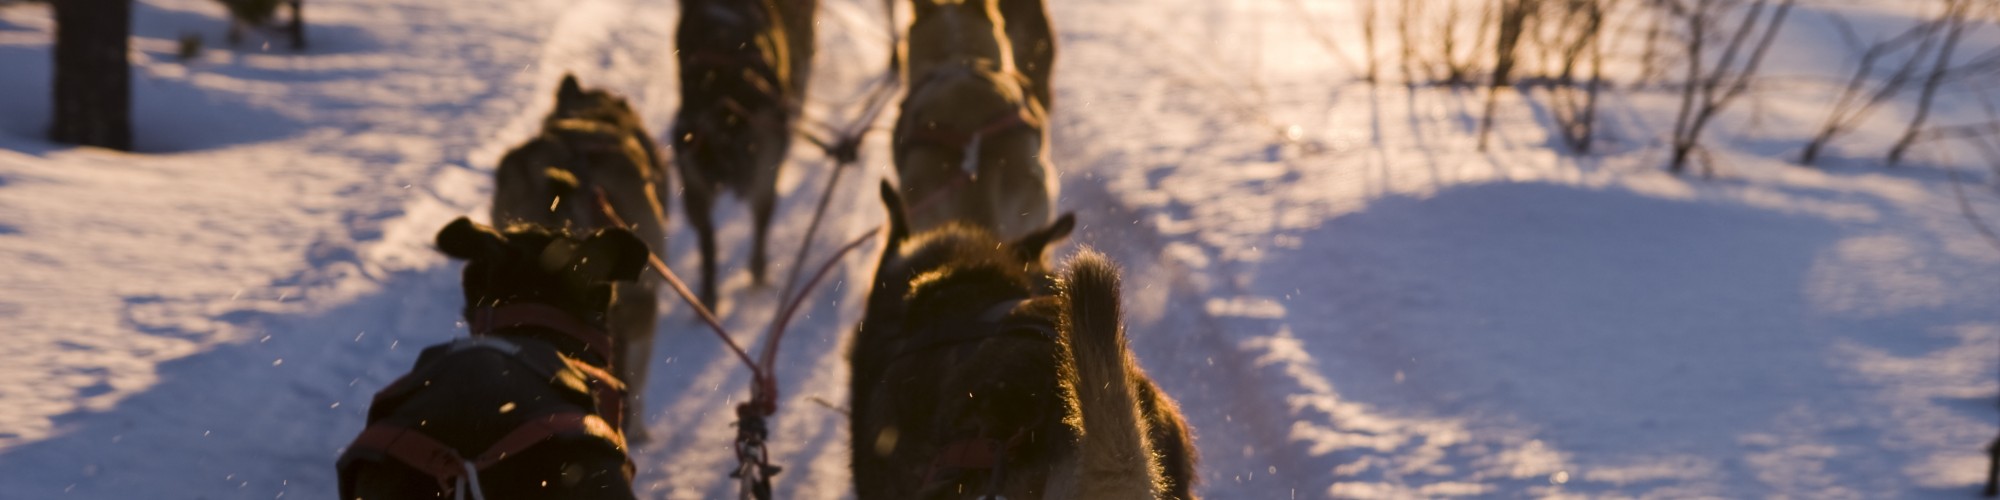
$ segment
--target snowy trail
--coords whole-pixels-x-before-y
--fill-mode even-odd
[[[254,37],[242,52],[214,49],[197,65],[172,62],[172,37],[189,30],[219,40],[222,25],[204,1],[143,3],[135,27],[136,116],[142,148],[173,153],[143,157],[54,148],[9,136],[3,176],[40,187],[5,193],[9,205],[38,217],[6,243],[9,262],[35,262],[23,253],[57,250],[63,258],[35,268],[59,271],[68,288],[8,297],[44,318],[25,317],[8,364],[7,385],[35,392],[4,395],[12,406],[32,413],[7,417],[4,489],[25,498],[141,498],[168,491],[195,497],[269,497],[333,491],[328,462],[355,429],[371,391],[405,369],[416,347],[452,336],[456,280],[427,246],[438,223],[484,198],[482,174],[467,170],[465,155],[491,130],[468,124],[505,122],[528,79],[512,55],[534,52],[539,27],[529,22],[554,5],[499,2],[463,10],[389,4],[316,4],[312,55],[260,54]],[[47,77],[8,79],[10,116],[46,116]],[[7,66],[46,76],[47,60],[33,45],[9,45]],[[80,404],[74,408],[30,404],[38,399]],[[35,273],[8,274],[8,280],[41,280]],[[31,243],[60,241],[74,248],[45,248]],[[66,376],[76,371],[96,375],[96,381]]]
[[[1285,448],[1237,460],[1238,433],[1203,447],[1211,492],[1229,498],[1272,498],[1248,473],[1279,469],[1278,481],[1308,496],[1372,497],[1629,495],[1675,497],[1783,492],[1840,498],[1947,494],[1980,478],[1977,444],[1991,434],[1995,329],[1996,258],[1953,211],[1948,182],[1934,174],[1890,177],[1866,170],[1811,171],[1747,155],[1737,181],[1703,185],[1657,175],[1658,154],[1620,138],[1613,153],[1585,162],[1553,156],[1544,115],[1503,111],[1493,153],[1473,152],[1471,130],[1480,95],[1328,81],[1328,56],[1303,43],[1302,25],[1283,5],[1190,3],[1173,19],[1120,17],[1107,5],[1065,4],[1066,63],[1129,84],[1064,87],[1065,127],[1089,166],[1069,172],[1098,177],[1116,217],[1111,241],[1134,242],[1125,227],[1148,227],[1164,237],[1115,254],[1142,271],[1132,284],[1194,288],[1162,300],[1141,293],[1133,315],[1173,336],[1220,330],[1209,350],[1134,344],[1149,365],[1166,358],[1164,385],[1184,398],[1202,435],[1263,427],[1233,422],[1260,407],[1275,414],[1248,420],[1286,422]],[[1664,101],[1644,95],[1612,102],[1612,136],[1655,137]],[[1265,392],[1266,406],[1234,405],[1203,397],[1220,387],[1242,402],[1245,392]],[[1188,353],[1234,353],[1249,365],[1184,363]],[[1316,10],[1334,26],[1351,26],[1346,5],[1321,2]],[[1303,124],[1301,141],[1283,141],[1277,127]],[[1853,479],[1887,467],[1902,471],[1895,478]]]
[[[1142,363],[1185,408],[1204,456],[1202,491],[1210,498],[1281,498],[1810,496],[1818,498],[1963,497],[1982,471],[1976,448],[1992,436],[2000,335],[2000,256],[1963,223],[1945,167],[1973,174],[1973,209],[2000,217],[1990,178],[1941,148],[1894,172],[1867,165],[1864,139],[1819,171],[1785,164],[1791,129],[1818,117],[1819,86],[1770,94],[1712,138],[1729,166],[1718,181],[1681,179],[1658,172],[1671,95],[1628,91],[1609,98],[1599,155],[1560,155],[1541,102],[1503,93],[1493,150],[1476,152],[1470,132],[1484,93],[1352,83],[1353,63],[1329,52],[1315,31],[1352,52],[1354,5],[1330,1],[1050,1],[1062,42],[1053,146],[1067,209],[1083,224],[1057,258],[1090,244],[1124,265],[1133,345]],[[0,67],[29,68],[29,77],[0,76],[0,264],[0,328],[16,338],[0,347],[0,488],[29,498],[330,498],[333,458],[360,427],[369,395],[408,368],[420,347],[461,335],[456,269],[429,248],[435,229],[462,213],[485,218],[494,162],[538,125],[561,73],[628,95],[656,136],[679,105],[671,37],[679,8],[670,0],[550,2],[347,0],[314,3],[314,49],[303,55],[217,47],[196,64],[173,62],[173,38],[190,29],[220,39],[219,8],[205,0],[147,0],[139,4],[135,58],[143,156],[54,147],[31,138],[47,110],[47,14],[0,7]],[[654,442],[635,450],[643,498],[730,498],[731,407],[747,394],[748,374],[676,299],[667,298],[646,398]],[[771,442],[782,498],[848,497],[846,417],[846,392],[845,346],[878,248],[869,243],[843,261],[794,322],[777,364],[784,397]],[[880,0],[823,0],[810,121],[840,123],[887,58]],[[742,344],[759,345],[784,283],[755,288],[744,271],[748,210],[732,200],[720,205],[723,318]],[[844,173],[809,264],[883,220],[873,185],[889,172],[885,115],[855,168]],[[771,248],[774,280],[785,278],[832,164],[801,140],[783,174]],[[1808,75],[1837,39],[1822,26],[1785,35],[1801,51],[1776,67]],[[692,238],[675,199],[667,261],[678,271],[697,268]],[[1892,26],[1906,11],[1862,6],[1847,11]],[[1878,140],[1896,129],[1874,122],[1857,134]],[[1943,118],[1976,116],[1977,105],[1959,105]],[[1951,94],[1965,104],[2000,96]]]

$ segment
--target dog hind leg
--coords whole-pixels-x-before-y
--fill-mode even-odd
[[[684,205],[688,213],[689,222],[696,229],[701,263],[701,286],[699,290],[699,299],[704,305],[712,310],[717,307],[716,258],[717,251],[712,210],[715,200],[715,193],[711,190],[699,188],[697,183],[690,182],[684,191]]]
[[[1044,0],[1000,0],[999,8],[1013,49],[1016,69],[1030,80],[1029,90],[1045,109],[1053,109],[1052,82],[1053,65],[1056,57],[1056,40]]]
[[[750,265],[754,283],[759,286],[766,284],[767,250],[766,252],[768,230],[775,208],[777,197],[774,183],[762,185],[759,193],[754,196],[753,205],[754,228],[752,258]]]

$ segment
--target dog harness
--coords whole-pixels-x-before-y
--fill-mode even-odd
[[[1025,104],[997,113],[970,130],[958,130],[948,127],[940,127],[935,124],[925,124],[919,127],[909,127],[895,138],[897,143],[913,142],[965,153],[977,150],[977,142],[981,137],[1018,128],[1035,128],[1041,126],[1041,121],[1031,114],[1030,105]],[[914,95],[925,87],[949,74],[968,70],[961,68],[938,68],[930,71],[911,84],[909,94]]]
[[[553,212],[559,206],[567,206],[570,220],[586,229],[609,227],[609,222],[597,207],[597,199],[607,197],[591,165],[607,155],[622,155],[629,137],[616,130],[615,125],[596,120],[572,118],[554,121],[544,133],[546,138],[564,151],[573,163],[569,166],[549,167],[564,171],[574,179],[576,184],[574,191],[559,197],[550,208]],[[641,166],[642,177],[648,184],[656,182],[655,176],[660,175],[652,166],[659,159],[646,157],[647,164]]]
[[[492,334],[503,328],[536,327],[561,333],[581,341],[591,353],[611,361],[611,338],[600,330],[550,305],[522,303],[482,308],[471,314],[473,336],[426,348],[419,357],[416,368],[376,394],[369,410],[370,425],[347,447],[337,462],[341,498],[353,498],[358,465],[364,462],[383,463],[394,461],[436,480],[441,491],[462,498],[469,492],[476,498],[484,497],[478,488],[478,472],[554,438],[575,438],[601,441],[623,454],[626,450],[621,428],[626,394],[624,384],[604,369],[562,354],[541,344],[524,345]],[[444,358],[481,350],[496,352],[532,370],[591,412],[563,410],[533,416],[474,455],[445,444],[416,428],[391,418],[397,408],[427,386]],[[623,467],[629,478],[636,470],[628,456]]]
[[[679,52],[679,62],[684,70],[704,71],[723,76],[737,76],[760,97],[770,102],[791,106],[781,89],[785,87],[788,74],[782,73],[778,65],[763,50],[753,50],[747,44],[734,50],[711,48],[698,48]],[[724,91],[713,100],[744,119],[748,120],[757,118],[734,92]],[[676,142],[687,140],[692,131],[683,130],[677,120],[673,133]],[[761,33],[758,38],[764,43],[776,45],[776,41]],[[759,10],[757,14],[762,22],[769,22],[770,15]],[[765,123],[766,126],[785,127],[784,123]],[[737,71],[737,75],[727,75],[731,70]]]
[[[954,170],[951,183],[911,205],[909,210],[924,210],[942,202],[947,196],[978,179],[978,159],[980,155],[980,140],[991,134],[999,134],[1015,128],[1032,128],[1034,124],[1025,107],[999,113],[971,131],[952,128],[941,128],[934,123],[923,126],[914,126],[895,137],[898,144],[925,144],[958,152],[958,170]]]
[[[1035,122],[1029,118],[1027,109],[1017,108],[998,113],[973,130],[961,131],[953,128],[927,125],[908,130],[903,140],[907,142],[914,142],[966,153],[971,152],[976,153],[978,140],[985,136],[1015,129],[1031,127]]]
[[[1027,298],[1004,301],[991,306],[975,318],[974,327],[944,331],[925,330],[917,336],[925,338],[922,342],[900,346],[884,364],[892,364],[912,354],[1001,336],[1058,342],[1058,334],[1053,327],[1042,322],[1020,317],[1013,314],[1016,309],[1032,300]]]
[[[1052,325],[1028,315],[1014,314],[1036,298],[1023,298],[1003,301],[990,307],[977,316],[973,327],[943,331],[927,328],[921,337],[934,337],[921,342],[902,346],[885,363],[892,364],[910,355],[998,337],[1007,337],[1060,343],[1059,333]],[[986,471],[988,475],[988,492],[981,499],[999,499],[998,491],[1005,478],[1007,454],[1025,441],[1031,429],[1040,425],[1029,425],[1017,430],[1006,439],[987,437],[984,431],[946,443],[926,469],[922,482],[924,490],[939,487],[951,476],[973,471]]]

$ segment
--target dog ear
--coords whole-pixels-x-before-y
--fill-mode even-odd
[[[573,73],[565,73],[564,77],[559,86],[557,94],[557,103],[562,103],[576,100],[583,97],[583,91]]]
[[[1075,226],[1075,218],[1072,212],[1065,212],[1055,221],[1048,226],[1044,228],[1024,236],[1009,245],[1018,258],[1028,262],[1039,262],[1049,247],[1067,237],[1071,234]]]
[[[461,216],[445,226],[436,236],[435,245],[442,252],[449,256],[462,260],[473,260],[483,258],[495,258],[505,253],[507,245],[505,237],[498,232],[489,227],[473,223],[469,218]]]
[[[880,185],[880,191],[887,213],[889,231],[888,241],[892,243],[899,243],[909,237],[909,222],[904,202],[899,192],[888,180],[884,179]]]
[[[583,242],[578,249],[575,265],[577,270],[592,280],[607,281],[636,281],[649,263],[650,250],[646,243],[628,229],[611,228],[598,231]]]

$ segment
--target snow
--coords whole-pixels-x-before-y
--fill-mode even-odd
[[[1350,61],[1360,57],[1354,3],[1326,1],[1050,1],[1062,37],[1054,147],[1064,200],[1083,224],[1073,242],[1103,249],[1123,264],[1136,354],[1188,413],[1204,457],[1202,491],[1211,498],[1613,497],[1965,498],[1984,477],[1983,447],[2000,421],[2000,251],[1968,224],[1956,192],[1988,220],[2000,219],[2000,191],[1984,157],[1957,142],[1927,142],[1905,168],[1883,169],[1877,159],[1900,132],[1915,99],[1897,100],[1828,151],[1820,169],[1789,164],[1853,63],[1826,14],[1843,14],[1869,40],[1930,14],[1897,1],[1804,2],[1781,35],[1766,81],[1710,130],[1715,178],[1663,173],[1676,95],[1651,88],[1607,93],[1598,154],[1570,155],[1551,131],[1545,93],[1501,93],[1493,149],[1474,148],[1483,91],[1364,83],[1315,36],[1322,29]],[[660,0],[508,1],[341,0],[310,3],[307,52],[293,55],[275,34],[227,47],[221,6],[205,0],[142,0],[135,8],[135,154],[45,143],[51,22],[43,4],[0,6],[0,227],[0,415],[0,490],[5,498],[331,498],[334,457],[360,428],[370,394],[407,369],[419,348],[463,334],[455,267],[429,249],[431,235],[453,216],[485,214],[494,162],[537,125],[561,73],[629,95],[654,133],[664,132],[678,101],[671,40],[677,5]],[[776,370],[785,395],[772,435],[782,498],[848,497],[844,348],[878,249],[870,243],[844,261],[794,323]],[[667,305],[647,399],[655,442],[635,450],[645,498],[727,498],[731,403],[747,395],[748,375],[677,301]],[[886,57],[886,26],[877,0],[823,0],[812,117],[840,124]],[[872,184],[888,172],[885,134],[878,133],[840,184],[814,258],[882,221]],[[781,181],[772,276],[784,276],[832,165],[802,142]],[[755,342],[777,307],[776,291],[727,271],[721,314],[740,342]],[[1966,81],[1945,88],[1933,124],[1982,123],[2000,93]],[[723,269],[741,269],[749,224],[740,204],[723,204]],[[668,262],[683,273],[697,266],[675,202]],[[195,62],[175,60],[175,40],[199,32],[209,47]],[[1969,36],[1962,54],[2000,44],[1991,24]]]

